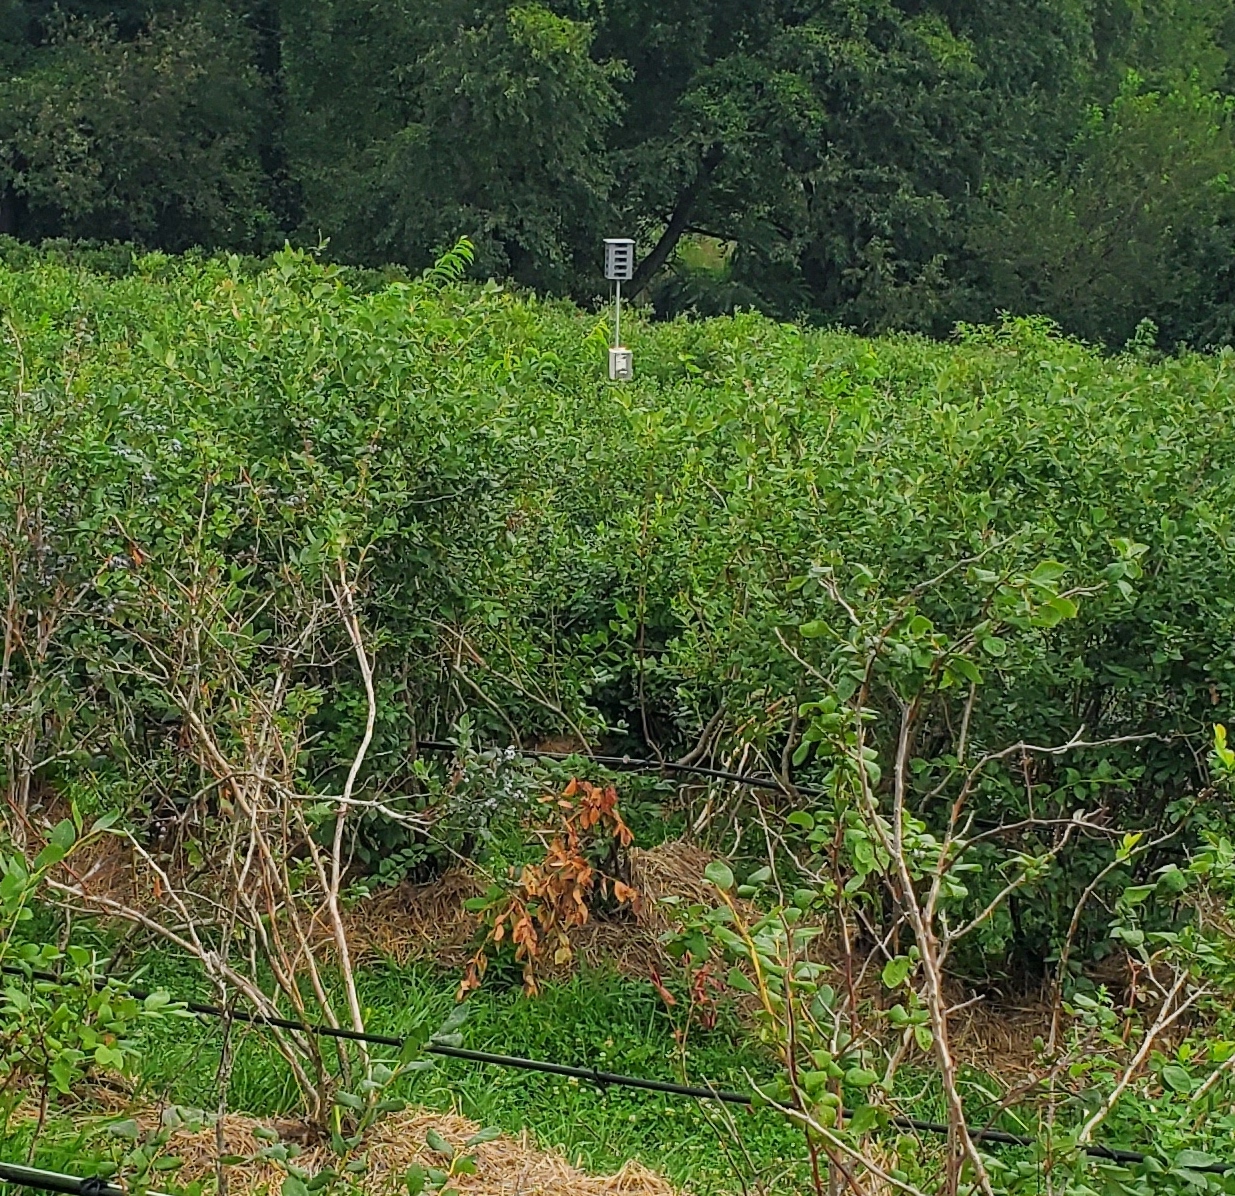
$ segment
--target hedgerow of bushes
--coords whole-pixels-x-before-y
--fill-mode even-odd
[[[374,659],[380,711],[361,789],[418,805],[433,800],[415,742],[449,735],[465,714],[478,741],[499,744],[565,734],[641,754],[682,755],[721,706],[727,746],[749,744],[779,762],[801,703],[820,698],[811,628],[831,589],[857,602],[898,596],[937,576],[919,604],[936,626],[961,629],[981,620],[983,599],[973,576],[1047,567],[1085,593],[1012,642],[993,635],[983,644],[985,681],[969,734],[978,746],[1153,736],[1090,750],[1081,769],[1062,762],[1024,776],[1012,766],[983,794],[988,818],[1012,817],[1026,802],[1112,808],[1123,825],[1162,829],[1188,813],[1190,835],[1225,818],[1201,764],[1212,724],[1228,717],[1235,680],[1232,511],[1235,507],[1234,356],[1104,357],[1032,320],[960,332],[951,344],[804,330],[754,315],[631,326],[637,380],[621,387],[606,381],[604,317],[501,288],[458,283],[450,259],[424,279],[355,291],[336,270],[289,251],[259,273],[242,261],[138,257],[120,278],[51,258],[0,269],[0,545],[6,618],[0,774],[11,800],[52,792],[162,818],[198,795],[201,775],[178,748],[179,712],[133,662],[178,644],[175,611],[150,599],[145,580],[218,599],[217,648],[257,693],[270,675],[259,645],[289,637],[300,607],[282,595],[310,593],[340,560],[359,571],[358,612]],[[354,659],[336,627],[297,675],[307,735],[296,765],[306,787],[334,791],[363,731],[363,692]],[[990,950],[1044,952],[1063,899],[1046,885]],[[202,678],[202,703],[223,700]]]

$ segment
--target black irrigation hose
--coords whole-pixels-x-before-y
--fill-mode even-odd
[[[615,771],[675,773],[723,781],[753,789],[767,790],[785,795],[819,799],[827,796],[817,789],[787,784],[775,777],[749,775],[670,761],[660,761],[628,756],[595,755],[585,752],[566,753],[528,749],[509,748],[500,750],[512,751],[521,758],[546,759],[561,762],[577,758]],[[459,751],[457,744],[440,741],[419,741],[417,750],[433,754],[446,754]],[[998,829],[998,824],[982,819],[974,819],[974,826]]]
[[[600,1088],[621,1087],[748,1106],[755,1102],[750,1095],[716,1088],[686,1085],[552,1063],[428,1042],[423,1049],[426,1053],[478,1063],[574,1078],[592,1083]],[[287,1019],[242,1011],[227,1012],[219,1006],[187,1001],[183,1006],[192,1013],[257,1025],[267,1025],[320,1036],[402,1049],[406,1039],[326,1026],[315,1026]],[[1142,1164],[1148,1156],[1142,1152],[1088,1144],[1080,1149],[1088,1156],[1123,1163]],[[991,1129],[972,1130],[971,1137],[976,1141],[1032,1148],[1037,1142],[1032,1137]],[[950,1132],[946,1124],[893,1115],[888,1121],[898,1128],[943,1135]],[[0,972],[56,983],[63,982],[56,974],[6,965]],[[1235,1169],[1235,1164],[1220,1163],[1188,1168],[1196,1172],[1222,1174]],[[113,1196],[114,1190],[80,1191],[80,1196]],[[145,1000],[151,993],[138,989],[127,990],[136,1000]],[[78,1188],[49,1188],[73,1196],[78,1196]]]
[[[438,1044],[431,1041],[424,1046],[425,1053],[481,1064],[525,1070],[577,1079],[602,1088],[621,1087],[746,1106],[754,1104],[751,1095],[714,1088],[679,1084]],[[241,1011],[228,1012],[219,1007],[198,1002],[185,1002],[187,1011],[203,1016],[232,1019],[246,1024],[263,1025],[338,1039],[397,1048],[405,1046],[403,1038],[325,1026],[314,1026],[288,1019]],[[123,1189],[96,1178],[84,1179],[0,1161],[0,1182],[71,1196],[125,1196]],[[584,755],[592,763],[617,770],[679,773],[785,793],[786,785],[774,778],[763,778],[693,765],[620,756]],[[1088,1156],[1126,1164],[1142,1164],[1148,1156],[1142,1152],[1087,1144],[1081,1151]],[[971,1132],[974,1140],[1021,1147],[1035,1146],[1035,1138],[997,1130],[983,1129]],[[949,1133],[948,1125],[902,1116],[891,1116],[888,1122],[898,1128],[942,1135]],[[61,984],[56,974],[7,965],[0,972]],[[518,755],[565,761],[579,754],[516,749]],[[433,753],[457,752],[457,744],[422,740],[417,749]],[[1225,1174],[1235,1166],[1221,1163],[1189,1168],[1195,1172]],[[128,990],[135,999],[144,1000],[151,994],[138,988]]]
[[[125,1196],[122,1189],[98,1179],[85,1179],[25,1166],[0,1162],[0,1181],[39,1190],[75,1196]]]
[[[669,761],[661,761],[625,756],[593,755],[585,752],[571,753],[544,751],[533,749],[514,749],[517,755],[530,758],[541,758],[563,761],[579,756],[591,763],[619,771],[624,770],[644,772],[671,772],[725,781],[750,787],[786,793],[788,787],[782,782],[772,777],[753,777],[748,775]],[[416,746],[419,751],[437,754],[458,752],[458,744],[438,741],[420,741]]]

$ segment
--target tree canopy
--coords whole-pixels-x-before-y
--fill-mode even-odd
[[[1235,16],[1221,0],[448,0],[131,0],[123,4],[9,0],[0,10],[0,231],[29,241],[53,237],[130,240],[144,247],[269,252],[289,240],[353,265],[421,268],[462,234],[478,247],[477,271],[582,300],[603,293],[597,249],[603,235],[637,235],[642,256],[635,284],[663,314],[756,306],[781,317],[938,333],[1006,311],[1049,315],[1068,331],[1117,347],[1150,320],[1162,346],[1226,344],[1232,336],[1231,104]]]

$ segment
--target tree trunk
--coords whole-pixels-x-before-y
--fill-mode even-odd
[[[264,0],[253,9],[253,26],[255,33],[254,63],[263,81],[269,109],[263,114],[258,147],[259,157],[269,190],[270,200],[281,229],[290,230],[297,226],[303,215],[303,196],[288,159],[286,144],[287,91],[283,60],[284,37],[278,0]]]
[[[0,190],[0,235],[16,236],[18,232],[17,199],[11,184],[5,184]]]
[[[694,179],[679,197],[664,232],[653,249],[637,268],[629,285],[631,295],[639,295],[669,260],[682,236],[691,223],[691,215],[697,201],[723,157],[723,148],[718,144],[712,146],[704,156]]]

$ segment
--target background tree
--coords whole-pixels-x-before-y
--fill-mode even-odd
[[[993,190],[991,208],[974,226],[975,257],[986,265],[988,290],[997,305],[1014,311],[1048,311],[1070,332],[1118,347],[1132,337],[1141,319],[1152,320],[1165,345],[1230,343],[1235,330],[1235,197],[1230,172],[1235,162],[1235,108],[1229,100],[1193,87],[1166,93],[1142,91],[1140,78],[1131,75],[1120,95],[1108,107],[1095,107],[1060,168],[1045,177],[1009,182]]]
[[[602,44],[631,63],[628,119],[615,137],[628,165],[628,213],[655,242],[637,280],[646,283],[667,263],[683,235],[703,233],[734,244],[733,271],[757,301],[784,312],[803,312],[871,327],[945,325],[956,297],[949,276],[968,202],[989,170],[1017,163],[1052,124],[1037,117],[1059,95],[1073,95],[1087,49],[1086,28],[1070,5],[902,4],[873,0],[850,4],[656,5],[629,0],[610,9]],[[1011,67],[1005,49],[1014,37],[1027,43]]]
[[[948,335],[958,321],[987,322],[1001,311],[1049,315],[1067,331],[1118,347],[1146,317],[1157,325],[1160,346],[1227,342],[1232,244],[1223,181],[1235,172],[1225,104],[1234,87],[1235,15],[1221,0],[687,0],[479,0],[306,0],[130,0],[6,1],[0,17],[0,231],[23,237],[127,238],[150,248],[267,251],[289,239],[355,265],[420,269],[462,234],[477,245],[477,272],[590,302],[602,292],[596,245],[608,232],[636,233],[643,253],[636,283],[662,315],[757,306],[783,317]]]
[[[284,13],[285,57],[289,99],[288,140],[292,161],[305,193],[304,235],[329,237],[334,251],[345,260],[370,264],[393,261],[421,267],[462,231],[476,244],[482,269],[560,292],[595,274],[596,243],[606,223],[610,176],[604,153],[604,132],[618,117],[618,97],[612,85],[620,67],[591,57],[592,27],[537,4],[378,3],[373,0],[320,1],[290,8]]]
[[[124,36],[127,21],[54,13],[28,27],[47,40],[25,54],[25,70],[0,84],[0,188],[5,194],[0,229],[32,239],[54,235],[106,239],[130,239],[174,250],[195,246],[264,247],[270,220],[258,147],[266,96],[252,63],[251,37],[240,21],[221,7],[202,3],[189,12],[152,15],[131,40]]]

